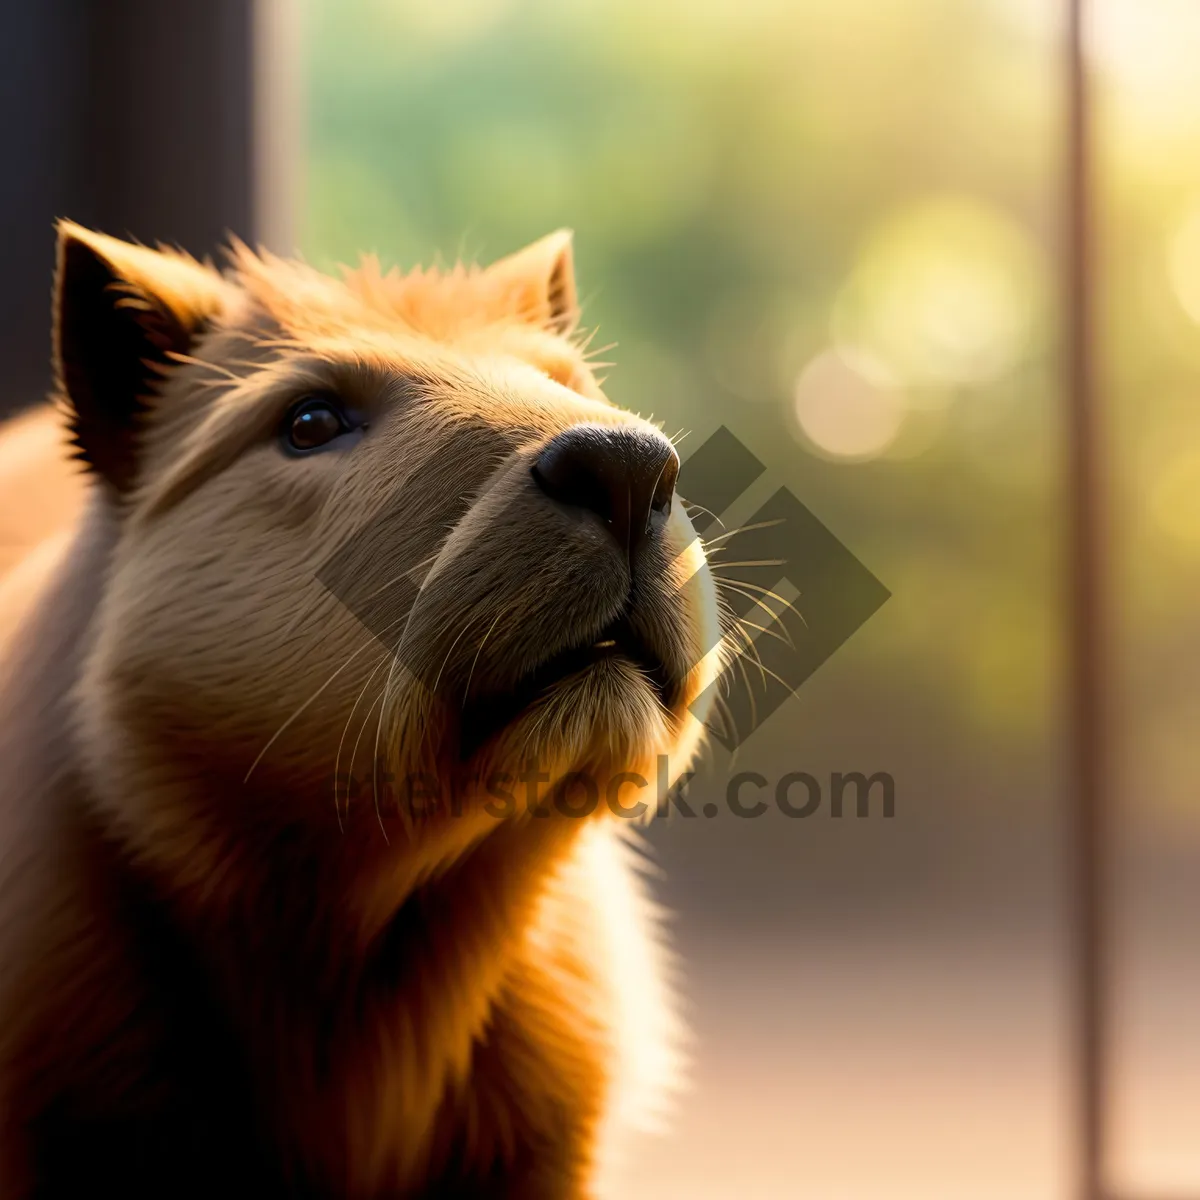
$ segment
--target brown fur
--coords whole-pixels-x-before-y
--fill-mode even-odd
[[[475,692],[504,693],[533,661],[595,626],[630,587],[608,535],[571,523],[531,485],[529,463],[552,436],[581,422],[644,425],[606,402],[572,333],[577,312],[568,235],[556,234],[489,268],[385,276],[371,260],[340,282],[237,246],[228,272],[63,225],[56,330],[62,409],[92,470],[85,485],[55,458],[45,411],[0,435],[0,512],[12,513],[0,583],[0,845],[0,1195],[15,1200],[118,1187],[125,1196],[441,1196],[570,1198],[599,1195],[616,1128],[650,1114],[651,1091],[669,1082],[674,1024],[646,910],[622,844],[627,821],[488,814],[478,779],[537,760],[551,798],[573,770],[603,782],[626,770],[653,780],[661,753],[677,775],[698,746],[700,725],[687,708],[714,677],[712,655],[688,669],[717,615],[702,556],[680,504],[647,553],[638,612],[677,684],[664,701],[629,661],[615,657],[559,682],[462,762],[458,726]],[[408,663],[436,664],[457,704],[438,704],[316,577],[330,553],[390,505],[396,511],[369,546],[373,570],[405,572],[408,530],[441,530],[402,636]],[[370,430],[354,448],[297,460],[280,453],[275,432],[290,403],[311,391],[334,391],[370,413]],[[458,796],[415,813],[376,811],[377,793],[335,795],[334,766],[373,778],[375,751],[394,775],[425,770]],[[448,452],[453,468],[422,476],[421,468]]]

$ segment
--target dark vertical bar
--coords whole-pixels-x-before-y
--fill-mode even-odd
[[[1104,537],[1101,454],[1094,360],[1094,263],[1089,93],[1085,52],[1085,0],[1066,0],[1066,171],[1064,195],[1064,321],[1067,421],[1069,680],[1070,845],[1072,853],[1074,960],[1073,1007],[1076,1040],[1077,1190],[1078,1200],[1105,1200],[1108,941],[1106,936],[1107,836],[1110,807],[1106,761],[1107,738]]]
[[[242,0],[90,0],[88,11],[84,104],[77,129],[91,195],[79,199],[88,205],[90,218],[106,232],[147,242],[177,242],[198,255],[215,250],[230,230],[252,238],[253,213],[251,159],[252,1]]]
[[[178,243],[199,256],[216,250],[230,230],[253,242],[258,236],[254,133],[255,0],[0,0],[0,257],[0,414],[41,400],[49,384],[51,275],[54,261],[54,219],[66,216],[114,235]]]
[[[87,33],[79,18],[79,4],[56,0],[41,0],[37,3],[0,3],[0,232],[0,415],[41,399],[49,383],[51,271],[54,263],[53,216],[70,214],[65,208],[67,199],[89,190],[76,145],[79,137],[75,122],[83,103],[82,65],[86,57]]]

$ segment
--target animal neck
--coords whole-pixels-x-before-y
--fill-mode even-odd
[[[504,1004],[509,983],[520,969],[545,888],[578,832],[579,821],[529,818],[487,822],[486,831],[461,855],[432,873],[420,868],[405,845],[360,831],[276,834],[273,840],[227,847],[225,878],[213,881],[208,896],[158,875],[139,884],[151,889],[142,908],[147,913],[169,911],[198,985],[208,989],[215,1019],[237,1039],[257,1088],[269,1089],[276,1137],[290,1155],[331,1154],[335,1163],[370,1154],[371,1138],[390,1121],[434,1135],[434,1129],[474,1071],[483,1033]],[[332,1169],[329,1161],[302,1161],[304,1170],[319,1173]],[[418,1137],[404,1152],[416,1155],[429,1147]]]

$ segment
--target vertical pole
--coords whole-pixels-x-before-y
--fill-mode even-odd
[[[267,117],[275,164],[255,187],[255,88],[276,115],[282,108],[268,83],[264,93],[254,77],[254,28],[259,0],[30,0],[0,4],[0,163],[5,173],[0,192],[0,377],[0,415],[42,400],[50,384],[50,292],[55,250],[54,220],[65,216],[113,235],[179,243],[197,255],[217,251],[229,230],[254,243],[264,222],[272,239],[287,239],[285,213],[286,121]],[[287,0],[261,0],[277,14],[270,28],[287,30]],[[289,48],[272,32],[268,37],[285,65]]]
[[[303,53],[301,15],[297,0],[254,0],[251,88],[252,131],[252,193],[255,242],[278,255],[291,256],[297,252],[303,166],[302,144],[305,107],[303,89]]]
[[[1095,382],[1093,311],[1095,277],[1093,257],[1090,119],[1085,40],[1085,0],[1066,0],[1066,166],[1063,213],[1065,247],[1063,288],[1066,403],[1067,407],[1069,744],[1071,882],[1074,950],[1072,1016],[1074,1038],[1078,1200],[1105,1200],[1107,991],[1108,976],[1106,924],[1108,796],[1106,705],[1103,512],[1101,502],[1101,456]]]

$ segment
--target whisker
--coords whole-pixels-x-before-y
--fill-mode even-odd
[[[764,559],[761,560],[723,561],[718,564],[722,567],[751,567],[784,566],[787,564],[787,560],[781,559]]]
[[[286,719],[260,751],[252,763],[242,783],[247,782],[251,775],[266,753],[282,734],[334,681],[361,653],[370,647],[372,642],[368,641],[346,659],[344,663],[332,673],[326,681],[302,704]]]
[[[365,715],[362,723],[356,736],[350,759],[350,770],[352,773],[363,734],[369,723],[370,718],[377,705],[381,704],[384,695],[382,691],[372,702]],[[346,811],[349,816],[349,794],[347,794],[347,800]],[[379,811],[376,803],[377,818]],[[397,808],[402,807],[397,804]],[[386,831],[384,835],[386,841]]]
[[[746,588],[777,601],[785,608],[791,607],[791,603],[786,600],[776,592],[770,589],[743,579],[724,576],[712,571],[710,576],[721,585],[735,585],[740,588]]]
[[[467,704],[474,672],[476,666],[485,643],[506,611],[502,609],[497,615],[486,632],[478,647],[470,668],[463,694],[463,710]]]
[[[405,579],[411,579],[412,574],[428,564],[432,564],[439,555],[440,550],[430,555],[427,559],[414,565],[406,571],[386,581],[362,599],[366,600],[371,599],[388,588]]]
[[[382,722],[386,706],[386,699],[390,690],[395,664],[398,659],[408,627],[407,621],[390,668],[381,698],[384,702],[381,706],[377,724],[373,757],[372,786],[376,815],[386,842],[387,836],[380,814],[377,789],[378,775],[379,747],[382,731]],[[430,691],[435,694],[443,671],[455,646],[470,627],[473,620],[469,617],[449,648]],[[406,829],[412,830],[408,823],[408,815],[404,814]],[[416,602],[408,615],[415,611]]]
[[[770,613],[774,621],[782,623],[783,611],[792,611],[800,619],[805,628],[809,628],[805,617],[794,601],[788,601],[777,593],[771,590],[742,579],[734,580],[714,573],[713,578],[717,581],[718,589],[727,588],[739,592],[748,599],[755,600],[756,604]],[[776,612],[760,600],[742,590],[748,589],[778,602],[782,611]]]
[[[739,619],[739,624],[745,629],[752,629],[762,635],[774,638],[792,650],[796,649],[794,641],[786,631],[781,632],[768,626],[760,625],[743,617]]]
[[[722,729],[731,734],[735,731],[733,729],[732,714],[728,702],[724,695],[718,694],[714,699],[714,709],[720,714],[722,725]]]
[[[699,503],[685,498],[683,501],[685,507],[690,511],[697,511],[708,515],[718,524],[724,529],[724,523],[718,515]]]
[[[387,659],[386,651],[367,677],[344,724],[335,757],[334,788],[335,811],[338,817],[339,830],[342,830],[341,810],[338,800],[338,783],[341,757],[346,736],[358,707],[370,684]],[[346,811],[349,816],[350,798],[350,788],[347,784],[346,793]],[[352,774],[354,767],[354,756],[350,761],[349,770]],[[369,719],[371,710],[369,709],[363,724]]]
[[[382,726],[382,721],[391,687],[396,663],[399,659],[414,614],[424,588],[424,581],[405,618],[405,624],[395,649],[383,690],[379,717],[377,724],[373,757],[372,785],[377,817],[379,817],[377,792],[377,777],[379,745]],[[398,805],[407,832],[412,832],[407,813],[403,811],[403,805]],[[380,819],[380,826],[387,843],[387,836]]]
[[[750,705],[751,728],[757,728],[758,723],[757,716],[757,708],[754,689],[750,682],[746,668],[744,655],[740,654],[734,659],[739,668],[746,690]],[[764,679],[764,690],[765,688],[765,677]]]
[[[378,778],[379,745],[381,740],[382,722],[387,706],[387,702],[396,665],[408,626],[407,621],[395,652],[392,654],[388,671],[380,698],[380,708],[376,726],[372,762],[372,791],[375,814],[386,844],[390,844],[380,813],[377,788]],[[409,832],[407,814],[403,814],[402,819]],[[416,606],[415,602],[408,615],[409,621]]]
[[[763,678],[763,685],[765,690],[767,676],[773,678],[786,689],[790,689],[788,682],[763,663],[754,640],[746,631],[741,620],[735,618],[734,631],[739,634],[743,642],[744,651],[738,655],[739,661],[747,656],[751,657],[760,674]],[[750,698],[753,704],[753,692]],[[747,678],[747,688],[749,683]]]
[[[753,639],[744,627],[739,617],[725,603],[722,614],[726,619],[728,630],[737,636],[741,643],[741,649],[736,652],[736,657],[740,660],[748,656],[763,676],[763,686],[766,687],[765,668],[758,649]],[[745,681],[749,688],[749,680]]]
[[[769,676],[790,692],[792,690],[792,686],[776,672],[762,664],[760,659],[756,664],[759,670],[766,675]]]
[[[723,581],[722,588],[742,596],[746,599],[751,601],[754,607],[748,611],[753,612],[756,607],[767,614],[772,624],[777,624],[786,630],[781,619],[783,613],[777,613],[762,598],[743,590],[730,581]],[[763,632],[768,632],[786,642],[792,649],[796,647],[788,634],[785,638],[773,631],[762,627],[754,626],[756,628],[763,628]],[[749,613],[737,618],[745,623]],[[786,610],[791,607],[785,604],[782,608]]]
[[[463,626],[452,642],[447,651],[431,689],[435,695],[443,672],[455,647],[475,621],[477,614],[471,614],[464,621]]]
[[[777,518],[772,520],[747,524],[721,534],[709,539],[703,539],[706,550],[709,546],[719,543],[739,534],[754,530],[768,528],[783,524],[786,518]]]
[[[293,712],[280,726],[259,752],[248,770],[243,782],[248,782],[250,776],[270,748],[281,735],[333,682],[355,659],[394,627],[399,621],[411,616],[411,611],[384,627],[377,636],[373,636],[349,656],[310,697]]]
[[[740,644],[736,654],[740,657],[749,657],[757,667],[762,668],[761,656],[753,638],[740,620],[735,618],[730,628],[731,632],[735,634]]]
[[[657,491],[659,483],[660,483],[667,464],[670,459],[666,458],[661,465],[651,492],[652,498]]]

